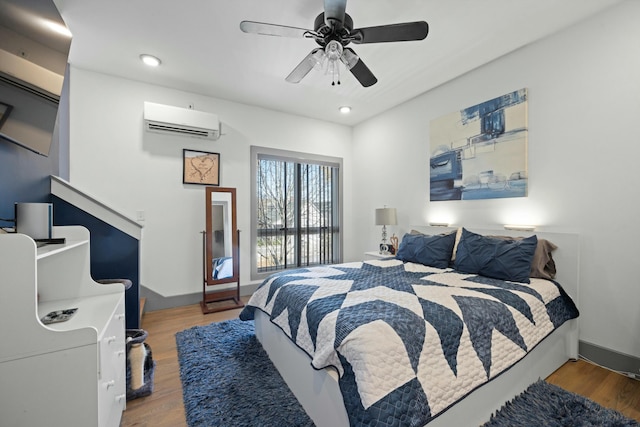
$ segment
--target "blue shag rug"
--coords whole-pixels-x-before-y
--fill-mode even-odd
[[[203,326],[198,326],[176,333],[176,340],[187,423],[189,427],[274,426],[310,426],[314,425],[273,365],[255,335],[253,322],[246,322],[235,319]]]
[[[310,427],[314,425],[275,368],[255,336],[253,322],[246,322],[236,319],[204,326],[198,326],[177,333],[176,338],[187,423],[189,427],[224,427],[291,426]],[[540,380],[502,407],[483,427],[617,427],[640,426],[637,422],[585,398]]]
[[[627,418],[618,412],[604,407],[588,399],[541,380],[540,380],[530,386],[521,394],[503,406],[483,427],[511,427],[515,426],[556,427],[616,427],[639,426],[637,421]]]

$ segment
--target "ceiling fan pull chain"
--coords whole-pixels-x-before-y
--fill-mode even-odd
[[[340,79],[339,62],[334,60],[331,65],[332,65],[331,71],[332,77],[332,84],[330,85],[335,86],[337,82],[338,86],[339,85],[341,84]]]

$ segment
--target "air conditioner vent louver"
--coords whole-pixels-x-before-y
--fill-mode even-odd
[[[148,131],[167,134],[187,136],[212,140],[218,140],[221,134],[221,125],[217,115],[200,111],[153,103],[149,102],[144,102],[144,116],[145,126]]]
[[[21,89],[46,100],[59,105],[59,97],[55,95],[49,94],[46,90],[40,89],[32,85],[24,83],[19,80],[6,75],[0,74],[0,82],[3,82],[19,89]]]
[[[193,136],[205,138],[209,138],[209,132],[204,130],[191,129],[187,128],[182,128],[164,125],[153,123],[148,123],[148,131],[166,132],[171,133],[188,135]]]

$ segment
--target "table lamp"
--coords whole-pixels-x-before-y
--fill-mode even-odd
[[[375,216],[375,225],[382,225],[382,243],[380,247],[380,254],[389,255],[389,247],[387,243],[387,236],[386,225],[397,225],[397,216],[395,208],[389,208],[385,207],[376,209]]]

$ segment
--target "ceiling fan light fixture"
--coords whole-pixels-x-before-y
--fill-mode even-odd
[[[338,42],[332,39],[326,46],[324,51],[327,61],[327,67],[324,74],[332,74],[332,85],[340,84],[340,72],[339,68],[340,60],[342,56],[343,52],[343,46]]]
[[[329,60],[334,61],[336,61],[342,56],[343,52],[343,47],[338,41],[334,40],[332,40],[327,44],[325,48],[325,52]]]
[[[343,53],[340,59],[349,70],[350,70],[356,65],[359,60],[359,57],[350,49],[344,49]]]
[[[326,57],[324,50],[320,49],[318,49],[313,52],[312,51],[311,59],[313,62],[313,68],[319,71],[320,71],[324,68]]]
[[[328,59],[325,74],[330,74],[332,77],[333,84],[337,83],[340,84],[340,78],[339,61],[338,61],[334,59]]]
[[[140,57],[143,63],[147,65],[152,67],[156,67],[160,65],[162,61],[158,58],[152,55],[148,54],[141,54]]]

